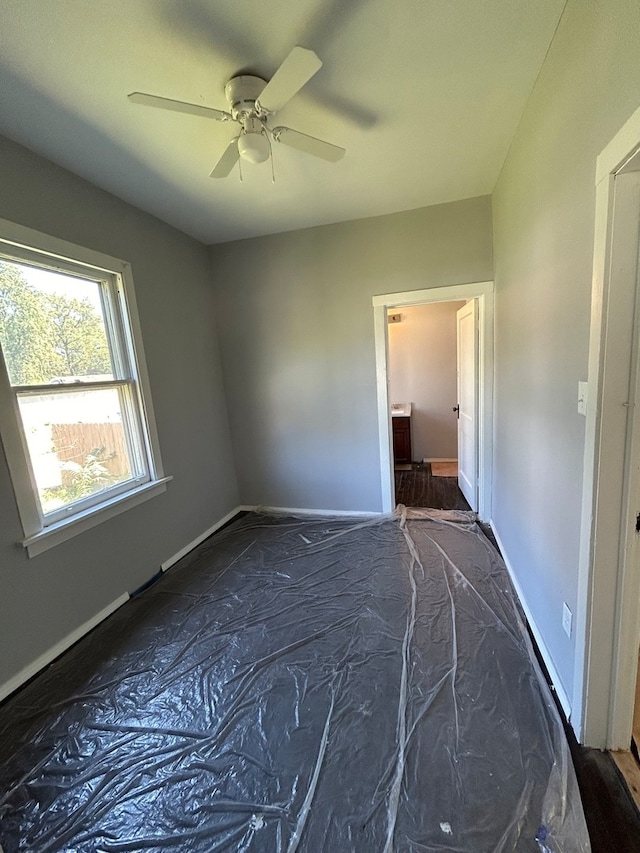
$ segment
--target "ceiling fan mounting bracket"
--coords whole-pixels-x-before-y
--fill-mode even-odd
[[[231,113],[235,120],[239,120],[244,116],[257,114],[256,101],[266,86],[266,81],[256,76],[245,75],[241,75],[233,78],[225,85],[225,95],[230,108]]]

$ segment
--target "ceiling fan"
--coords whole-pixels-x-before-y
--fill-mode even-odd
[[[268,82],[258,76],[240,75],[232,78],[225,86],[225,94],[229,107],[227,111],[139,92],[133,92],[127,97],[134,103],[209,118],[222,122],[235,122],[239,127],[238,135],[230,142],[210,174],[212,178],[222,178],[228,176],[239,159],[255,164],[267,161],[271,153],[270,139],[330,162],[336,162],[344,156],[345,149],[284,126],[271,127],[272,117],[282,109],[323,65],[314,51],[295,46]]]

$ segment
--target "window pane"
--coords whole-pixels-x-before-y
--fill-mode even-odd
[[[96,282],[11,261],[0,260],[0,341],[12,385],[59,384],[114,379],[100,294],[100,285]]]
[[[117,388],[19,396],[18,401],[38,492],[44,514],[50,513],[76,501],[138,476],[128,445],[123,426],[123,410],[120,393]]]

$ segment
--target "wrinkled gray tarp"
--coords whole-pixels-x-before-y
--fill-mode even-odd
[[[427,518],[386,517],[372,521],[299,519],[252,514],[209,540],[150,589],[126,605],[0,708],[0,835],[5,853],[16,851],[238,851],[398,853],[590,850],[578,789],[559,718],[536,665],[502,560],[474,523]]]

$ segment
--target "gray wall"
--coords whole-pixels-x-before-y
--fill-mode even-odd
[[[605,3],[569,0],[563,19],[525,113],[493,197],[496,283],[496,418],[493,520],[569,696],[573,688],[574,643],[561,629],[563,600],[576,613],[576,604],[585,419],[577,413],[577,382],[587,378],[595,197],[594,185],[596,157],[640,103],[640,4],[635,0],[609,0]]]
[[[427,458],[457,458],[457,419],[453,409],[457,401],[457,333],[456,312],[465,302],[444,302],[389,310],[391,314],[400,312],[402,321],[388,325],[389,355],[388,354],[390,402],[411,402],[412,458],[417,461]]]
[[[0,138],[0,217],[131,262],[165,472],[174,476],[166,492],[30,560],[18,542],[22,532],[4,456],[0,447],[0,685],[126,591],[133,591],[159,570],[160,565],[237,505],[237,491],[213,318],[214,310],[207,248],[10,141]]]
[[[379,512],[381,503],[372,295],[492,279],[491,206],[487,196],[414,211],[214,246],[211,252],[225,384],[242,503],[290,507]]]

